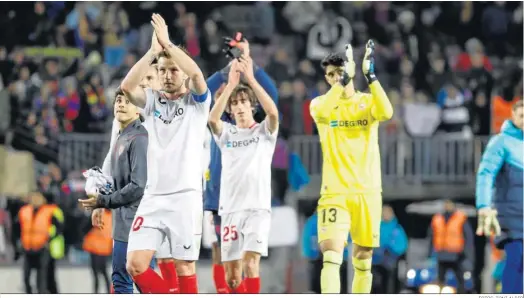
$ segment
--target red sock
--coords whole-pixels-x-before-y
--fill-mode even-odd
[[[111,283],[110,290],[110,294],[114,294],[114,288],[112,284]]]
[[[159,263],[158,265],[161,271],[162,277],[166,284],[169,288],[169,293],[176,293],[176,294],[180,293],[179,284],[178,278],[174,262],[169,262],[165,263]]]
[[[226,280],[225,270],[223,265],[219,264],[213,264],[213,278],[216,290],[218,294],[229,294],[230,290]]]
[[[165,294],[169,293],[169,289],[167,285],[161,277],[152,269],[149,266],[146,271],[133,277],[134,282],[137,284],[141,291],[145,294]]]
[[[260,277],[255,277],[257,278],[246,278],[244,281],[246,288],[247,294],[259,294],[261,286]]]
[[[234,294],[247,294],[246,285],[245,287],[245,282],[243,281],[242,280],[241,284],[231,291]]]
[[[181,276],[179,277],[180,291],[181,294],[198,294],[198,288],[197,277],[195,273],[194,275],[188,276]]]

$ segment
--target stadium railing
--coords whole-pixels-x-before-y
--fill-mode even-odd
[[[109,134],[91,134],[69,133],[67,134],[63,134],[59,137],[58,156],[59,166],[66,172],[82,170],[88,169],[96,165],[101,167],[104,159],[108,151],[110,138]]]
[[[379,139],[380,145],[383,183],[395,183],[400,181],[412,183],[462,183],[474,181],[476,170],[489,137],[481,137],[463,138],[444,134],[426,138],[413,138],[406,136],[383,136]],[[105,134],[62,134],[59,139],[59,164],[65,171],[83,170],[96,165],[101,166],[109,146],[109,136]],[[322,167],[322,153],[318,136],[297,135],[290,138],[289,143],[290,150],[298,154],[310,175],[317,175],[321,173]]]
[[[420,183],[459,183],[474,182],[476,170],[489,137],[478,137],[466,138],[443,134],[427,138],[413,138],[406,136],[381,136],[379,140],[381,155],[382,177],[384,184],[391,184],[399,182]],[[310,175],[320,175],[322,168],[322,152],[318,136],[311,136],[301,135],[291,137],[289,141],[289,149],[300,156],[305,167]]]

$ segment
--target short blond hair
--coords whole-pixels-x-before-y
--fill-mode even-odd
[[[156,61],[157,63],[160,58],[165,58],[169,59],[170,58],[169,54],[165,49],[158,54],[158,56]],[[180,45],[175,45],[180,49],[187,55],[191,57],[190,53],[188,51],[184,46]]]

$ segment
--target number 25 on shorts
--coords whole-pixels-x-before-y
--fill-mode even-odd
[[[238,235],[236,227],[236,225],[231,225],[233,226],[228,226],[224,227],[222,239],[222,242],[235,241],[238,239]]]

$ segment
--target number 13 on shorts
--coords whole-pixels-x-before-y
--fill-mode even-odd
[[[350,219],[349,212],[345,209],[339,206],[331,205],[319,205],[317,210],[318,214],[318,239],[319,243],[325,240],[330,239],[337,239],[347,241],[350,228]]]

